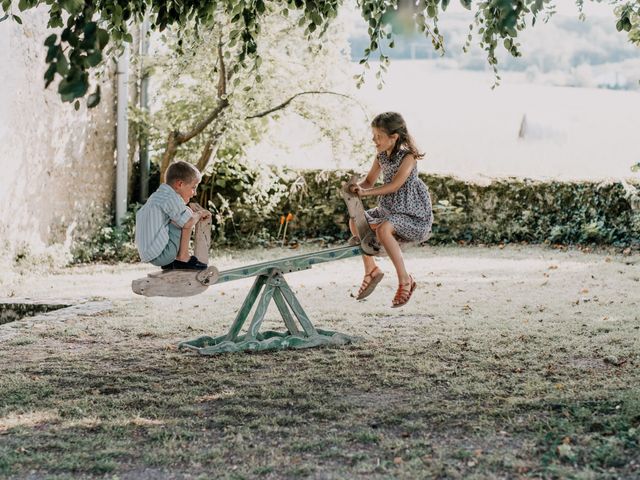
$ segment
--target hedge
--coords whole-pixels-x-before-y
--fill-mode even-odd
[[[515,179],[495,180],[487,185],[479,185],[448,176],[421,175],[431,194],[434,211],[433,231],[430,243],[442,243],[461,242],[491,244],[517,242],[571,244],[604,244],[618,246],[640,246],[640,183],[613,182],[609,183],[541,181]],[[341,184],[350,178],[352,172],[346,171],[298,171],[303,184],[296,194],[282,200],[277,209],[284,214],[291,212],[296,218],[290,226],[292,233],[301,238],[325,237],[338,239],[348,236],[346,225],[348,217],[339,190]]]
[[[609,245],[619,247],[640,248],[640,182],[551,182],[515,179],[495,180],[487,185],[479,185],[448,176],[421,175],[431,194],[435,217],[430,244],[466,243],[473,244],[491,244],[521,242],[535,243]],[[348,237],[348,213],[339,192],[340,186],[352,176],[352,171],[296,171],[277,169],[260,172],[241,167],[217,176],[204,178],[198,200],[214,212],[213,246],[244,247],[273,244],[279,241],[280,216],[292,213],[294,218],[288,226],[287,241],[299,241],[321,239],[327,242],[345,241]],[[107,261],[137,261],[137,252],[133,243],[135,212],[139,205],[134,205],[121,228],[109,226],[108,221],[92,235],[76,239],[72,254],[76,262]],[[375,199],[366,198],[365,205],[373,206]]]

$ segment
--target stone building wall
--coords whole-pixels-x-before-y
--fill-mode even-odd
[[[74,236],[100,226],[100,220],[111,211],[115,188],[115,110],[113,73],[107,75],[101,80],[102,100],[98,107],[89,111],[83,106],[77,112],[71,104],[61,102],[54,83],[45,91],[43,76],[46,69],[44,40],[49,33],[46,27],[47,14],[45,10],[22,13],[23,26],[11,21],[0,22],[0,256],[10,258],[19,250],[36,253],[49,249],[68,250]]]

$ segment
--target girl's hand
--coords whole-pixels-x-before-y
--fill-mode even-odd
[[[358,187],[356,194],[360,197],[372,196],[371,190],[373,189],[366,189],[362,187],[358,186]]]

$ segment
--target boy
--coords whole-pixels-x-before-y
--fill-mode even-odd
[[[136,214],[136,224],[135,241],[142,261],[167,269],[189,269],[202,270],[207,268],[207,264],[198,261],[195,256],[190,256],[188,248],[191,232],[196,223],[203,219],[211,218],[211,213],[205,209],[194,213],[186,204],[195,194],[202,177],[197,168],[187,162],[179,161],[169,165],[165,175],[165,182],[149,198],[145,204]]]

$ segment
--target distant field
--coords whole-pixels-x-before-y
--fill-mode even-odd
[[[625,178],[637,176],[629,167],[640,161],[640,147],[637,135],[637,126],[640,122],[640,96],[637,92],[582,88],[556,87],[529,84],[521,74],[506,74],[500,87],[491,91],[492,77],[490,73],[447,70],[435,67],[432,61],[394,61],[387,76],[385,89],[378,90],[374,81],[367,82],[357,95],[372,113],[388,110],[399,111],[404,115],[412,132],[429,158],[420,166],[423,171],[451,174],[474,179],[510,176],[559,179],[563,180]],[[294,119],[285,117],[274,123],[271,140],[252,150],[252,155],[258,155],[266,161],[302,168],[327,168],[335,165],[328,144],[317,142],[313,129]],[[339,158],[342,167],[356,166],[359,159]],[[525,138],[518,138],[522,120],[526,114]],[[276,148],[280,141],[289,149]]]

